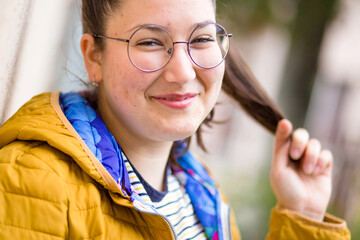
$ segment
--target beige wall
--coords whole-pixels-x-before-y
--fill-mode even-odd
[[[26,19],[30,4],[30,1],[22,0],[15,0],[11,1],[5,0],[0,0],[0,49],[0,119],[0,123],[3,121],[7,105],[11,96],[11,91],[14,77],[16,74],[15,70],[17,61],[19,59],[21,44],[22,46],[23,35],[26,25]]]
[[[6,0],[0,0],[0,32],[5,34],[0,34],[0,67],[0,77],[1,81],[0,90],[0,122],[2,122],[10,116],[24,103],[36,94],[54,89],[60,54],[64,49],[63,45],[65,34],[67,30],[68,17],[75,0],[14,0],[10,1]]]

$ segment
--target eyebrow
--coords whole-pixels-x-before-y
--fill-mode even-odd
[[[141,24],[138,24],[135,26],[125,31],[125,33],[127,33],[135,31],[135,30],[145,26],[154,26],[163,28],[167,30],[168,32],[169,30],[170,29],[166,26],[159,25],[151,23],[145,23]],[[197,26],[208,23],[215,23],[214,21],[210,20],[206,20],[198,23],[193,24],[190,29],[195,29]]]

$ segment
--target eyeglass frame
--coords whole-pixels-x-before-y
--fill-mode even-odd
[[[168,60],[160,67],[154,70],[146,70],[142,69],[136,65],[133,61],[130,56],[130,44],[129,44],[133,36],[140,30],[144,28],[152,28],[150,27],[158,28],[164,31],[168,34],[170,38],[172,43],[172,48],[170,49],[174,49],[175,44],[181,44],[179,43],[187,44],[187,52],[192,62],[197,66],[204,69],[210,69],[214,68],[218,66],[223,62],[227,55],[230,47],[230,40],[228,40],[228,44],[229,44],[226,54],[225,54],[220,62],[214,66],[210,67],[204,67],[195,62],[191,55],[190,50],[190,41],[193,34],[199,27],[209,24],[213,24],[220,27],[224,30],[225,34],[223,36],[230,38],[232,37],[232,33],[227,33],[226,29],[221,25],[215,22],[207,22],[197,25],[191,33],[188,41],[176,41],[174,42],[172,37],[168,30],[160,26],[153,24],[147,24],[143,25],[134,31],[131,35],[129,39],[110,37],[102,35],[91,33],[93,34],[89,34],[95,38],[101,38],[114,40],[127,43],[127,49],[128,57],[131,63],[138,69],[144,72],[148,72],[149,73],[157,71],[165,67],[170,61],[174,53],[174,51],[172,51],[170,56]]]

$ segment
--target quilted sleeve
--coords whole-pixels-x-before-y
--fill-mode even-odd
[[[58,174],[52,169],[57,166],[49,166],[45,160],[54,157],[54,154],[49,154],[51,148],[46,144],[39,142],[26,142],[16,141],[0,149],[0,239],[65,239],[67,235],[67,198],[65,186]]]
[[[271,216],[270,223],[270,229],[266,240],[286,240],[290,239],[295,240],[299,240],[303,239],[310,240],[318,240],[322,239],[331,240],[350,240],[350,233],[346,225],[345,221],[342,220],[327,214],[325,217],[324,222],[320,222],[314,221],[299,214],[295,212],[288,210],[281,210],[276,207],[272,210]]]

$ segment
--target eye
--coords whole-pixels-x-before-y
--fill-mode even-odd
[[[215,39],[212,37],[208,35],[201,35],[203,36],[199,36],[191,40],[190,44],[191,42],[191,44],[196,43],[204,43],[215,42]]]
[[[140,41],[136,43],[136,46],[146,46],[144,47],[149,46],[147,47],[156,46],[163,46],[163,44],[159,41],[151,39],[152,40],[146,40]]]

